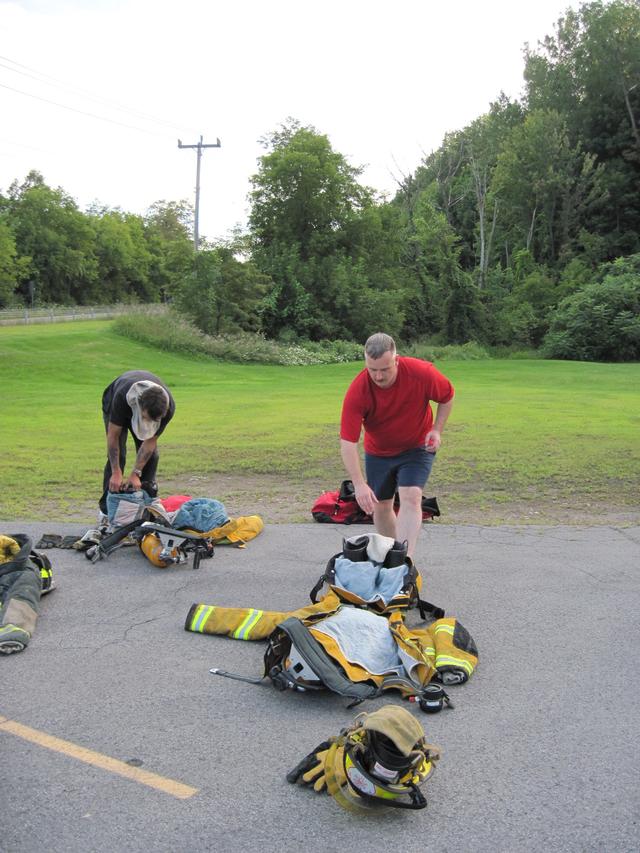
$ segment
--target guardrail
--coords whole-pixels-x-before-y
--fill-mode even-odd
[[[147,312],[161,313],[166,310],[165,304],[155,303],[143,305],[130,305],[122,304],[107,306],[53,306],[45,308],[25,308],[0,310],[0,326],[28,324],[64,322],[79,320],[91,320],[108,319],[125,314],[136,312],[143,309]]]

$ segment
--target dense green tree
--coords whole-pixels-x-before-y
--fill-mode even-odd
[[[178,201],[158,200],[150,206],[144,218],[146,225],[157,233],[165,240],[193,240],[194,207],[185,199]]]
[[[569,135],[569,147],[581,146],[585,152],[594,156],[596,165],[604,167],[604,183],[608,193],[609,203],[594,210],[583,224],[588,232],[605,236],[608,257],[637,251],[640,246],[640,44],[640,4],[634,0],[614,0],[610,3],[596,2],[585,3],[577,10],[570,10],[558,21],[554,35],[547,37],[537,50],[527,50],[525,70],[528,108],[533,109],[553,110],[564,117]]]
[[[466,273],[451,259],[442,271],[442,282],[446,290],[446,298],[444,308],[444,331],[446,335],[446,340],[451,343],[464,343],[474,340],[483,340],[486,333],[485,329],[486,323],[484,307],[481,301],[478,289],[472,280],[470,274]]]
[[[595,166],[595,156],[584,153],[579,144],[572,147],[564,118],[558,112],[537,110],[530,113],[522,124],[514,128],[498,159],[494,175],[493,190],[500,201],[506,221],[505,230],[514,246],[525,246],[539,262],[555,264],[561,256],[570,257],[578,239],[580,225],[585,208],[604,201],[605,193],[600,181],[601,173]]]
[[[54,190],[48,187],[38,173],[32,171],[22,185],[15,183],[10,187],[7,211],[18,254],[29,259],[28,276],[35,284],[38,303],[89,304],[99,300],[98,265],[94,250],[94,232],[89,220],[77,207],[75,201],[61,189]]]
[[[624,258],[612,265],[602,281],[587,285],[562,301],[552,319],[550,329],[545,338],[543,350],[548,357],[582,360],[613,361],[640,361],[640,255],[636,255],[630,263]]]
[[[301,261],[332,253],[339,242],[341,230],[356,213],[371,202],[371,193],[356,181],[363,169],[350,166],[342,155],[334,151],[327,137],[311,127],[302,127],[295,120],[289,120],[280,130],[263,140],[263,144],[270,150],[261,158],[259,172],[252,177],[250,225],[257,250],[264,249],[268,257],[273,248],[283,244],[297,246]]]
[[[432,184],[420,193],[415,201],[407,235],[408,264],[414,275],[414,288],[409,290],[410,296],[403,336],[410,339],[432,336],[442,330],[444,322],[444,311],[448,293],[446,289],[452,267],[459,266],[459,239],[449,224],[445,214],[436,207],[434,200],[438,188]]]
[[[165,302],[175,285],[191,270],[194,255],[193,238],[193,207],[185,200],[175,202],[160,200],[151,205],[144,218],[146,238],[150,255],[149,277],[155,293]]]
[[[98,262],[100,285],[99,302],[112,303],[122,301],[134,301],[148,302],[157,301],[157,291],[150,274],[152,262],[152,254],[147,244],[143,221],[141,217],[116,211],[106,211],[100,216],[93,217],[92,223],[95,231],[95,251]]]
[[[499,222],[498,217],[501,202],[495,189],[494,174],[499,157],[507,141],[516,128],[521,127],[523,120],[523,111],[519,104],[511,102],[503,93],[497,102],[492,104],[488,113],[475,121],[463,132],[463,138],[467,162],[467,171],[469,175],[475,207],[474,261],[476,280],[480,289],[484,289],[489,268],[492,261]]]
[[[221,264],[217,253],[206,250],[202,250],[194,256],[191,270],[183,279],[176,283],[174,290],[174,297],[176,308],[191,320],[202,331],[208,334],[215,334],[217,330],[217,311],[216,300],[221,278]]]
[[[5,217],[0,214],[0,308],[7,308],[16,302],[16,291],[25,277],[28,270],[28,259],[18,257],[14,236]]]
[[[252,180],[250,224],[252,239],[252,256],[256,265],[275,282],[263,311],[263,326],[268,335],[277,336],[284,332],[315,339],[335,337],[361,337],[363,327],[369,323],[401,326],[405,295],[402,284],[400,223],[397,211],[375,203],[372,191],[357,182],[362,169],[350,166],[342,155],[333,150],[327,137],[290,119],[284,126],[263,141],[269,152],[261,158],[259,170]]]
[[[447,134],[438,150],[430,154],[417,169],[415,176],[404,181],[397,199],[405,207],[410,217],[417,198],[427,186],[432,188],[431,200],[435,207],[443,212],[449,224],[459,237],[460,262],[464,270],[473,271],[478,287],[484,288],[489,268],[494,259],[502,250],[503,242],[500,227],[500,203],[492,189],[493,174],[498,157],[511,131],[523,121],[523,109],[519,103],[511,101],[502,93],[485,115],[481,116],[462,130]]]
[[[271,281],[250,262],[241,262],[235,258],[231,249],[223,246],[210,249],[202,249],[193,257],[190,274],[184,276],[174,289],[176,307],[193,321],[195,325],[207,334],[217,335],[223,332],[244,331],[261,331],[261,313],[264,301],[271,287]]]

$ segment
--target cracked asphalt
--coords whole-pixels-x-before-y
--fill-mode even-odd
[[[125,548],[95,566],[75,551],[49,550],[58,589],[44,599],[36,632],[26,652],[0,658],[0,717],[196,789],[186,800],[11,733],[0,719],[0,849],[5,853],[96,851],[325,851],[398,849],[404,851],[638,851],[640,669],[637,656],[640,603],[640,527],[490,527],[432,524],[423,529],[416,561],[424,576],[423,596],[459,618],[477,642],[481,663],[469,684],[450,690],[456,707],[431,716],[416,712],[429,738],[444,750],[439,768],[423,788],[430,805],[421,812],[390,811],[362,818],[345,812],[330,798],[287,784],[284,774],[318,743],[351,721],[357,712],[336,694],[280,694],[267,681],[258,686],[209,675],[212,666],[250,675],[261,674],[264,645],[188,633],[182,626],[192,602],[286,610],[302,606],[330,556],[341,549],[341,537],[372,529],[318,524],[270,525],[244,550],[221,548],[195,572],[190,565],[157,570],[134,548]],[[2,533],[28,532],[36,542],[42,533],[82,534],[82,526],[0,522]],[[363,710],[400,699],[391,695],[365,704]]]

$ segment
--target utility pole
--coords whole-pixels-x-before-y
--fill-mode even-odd
[[[197,253],[199,246],[199,207],[200,185],[200,172],[202,152],[203,148],[218,148],[222,146],[219,137],[215,144],[204,144],[202,134],[198,143],[193,145],[184,145],[180,139],[178,141],[178,148],[195,148],[197,152],[196,187],[195,202],[194,242],[194,248]]]

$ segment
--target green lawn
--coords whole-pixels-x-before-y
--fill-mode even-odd
[[[104,465],[105,445],[100,409],[101,390],[120,372],[137,367],[157,372],[172,389],[178,412],[161,440],[161,481],[176,490],[213,487],[218,481],[244,482],[258,512],[271,502],[285,507],[291,492],[302,505],[283,517],[309,519],[309,502],[322,489],[336,488],[343,476],[338,454],[338,422],[343,393],[361,364],[303,367],[245,366],[164,353],[114,335],[108,321],[0,328],[0,378],[4,394],[0,430],[3,452],[0,461],[0,518],[92,519]],[[437,365],[456,386],[456,403],[427,492],[438,495],[445,521],[621,521],[637,520],[640,471],[640,366],[549,361],[453,361]]]

